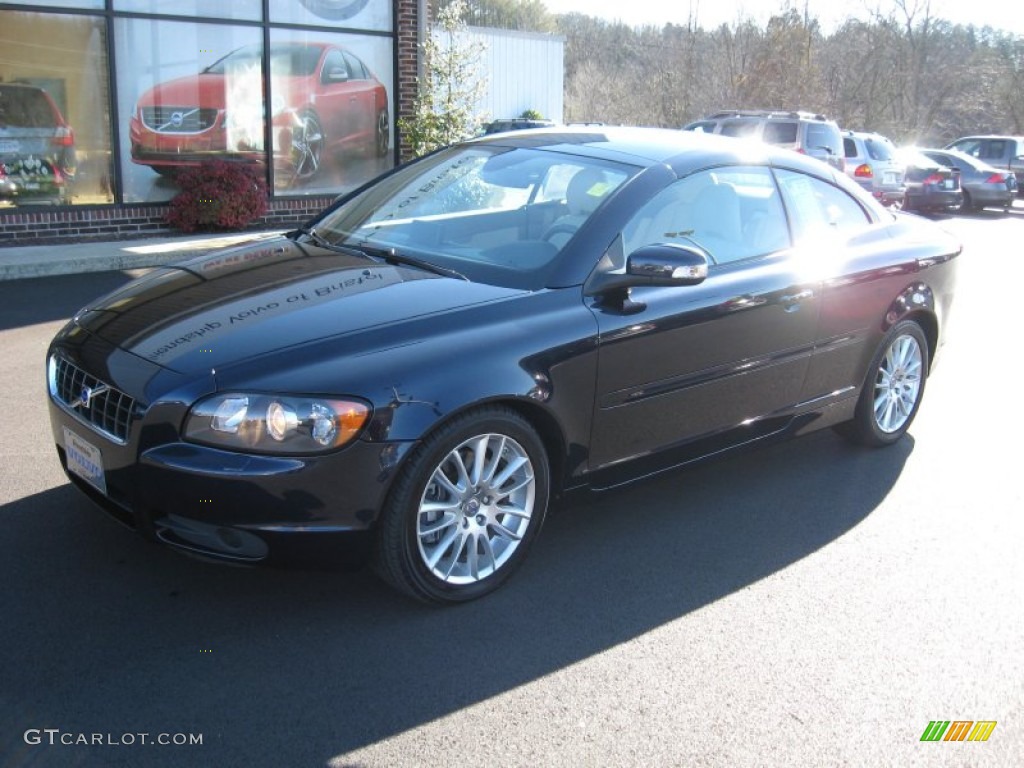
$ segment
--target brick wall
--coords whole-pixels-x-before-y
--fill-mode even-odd
[[[412,116],[415,95],[418,87],[419,73],[419,52],[420,4],[419,0],[397,0],[397,52],[398,66],[396,74],[397,110],[397,118],[408,118]],[[400,130],[396,120],[396,135],[398,142],[400,162],[411,160],[412,153]]]
[[[14,208],[11,212],[0,212],[0,246],[90,239],[111,240],[149,235],[171,234],[179,232],[163,223],[167,205],[135,205],[97,208],[41,209]],[[252,225],[252,229],[276,229],[304,223],[322,210],[333,200],[333,196],[271,201],[269,211]]]

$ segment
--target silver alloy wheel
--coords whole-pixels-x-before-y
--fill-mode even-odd
[[[920,395],[923,372],[923,354],[918,342],[912,335],[902,335],[893,339],[880,363],[875,383],[873,408],[875,423],[880,431],[891,434],[902,428],[911,416]]]
[[[434,576],[451,585],[472,584],[490,576],[511,558],[528,530],[535,505],[536,485],[533,466],[526,451],[517,441],[506,435],[489,433],[471,437],[452,450],[432,472],[418,507],[416,528],[418,550],[424,564]]]
[[[314,115],[307,113],[300,120],[299,128],[292,140],[295,174],[296,179],[306,179],[315,175],[319,171],[324,139],[322,130],[318,121]]]

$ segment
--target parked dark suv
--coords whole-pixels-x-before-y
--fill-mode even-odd
[[[36,86],[13,83],[0,83],[0,198],[21,202],[46,202],[62,204],[68,202],[69,182],[74,177],[76,160],[73,131],[66,123],[59,109],[46,91]]]
[[[703,119],[684,126],[683,130],[699,131],[737,137],[753,138],[775,145],[794,150],[821,160],[841,171],[845,169],[843,142],[838,125],[821,114],[799,111],[767,110],[728,110],[718,112]]]

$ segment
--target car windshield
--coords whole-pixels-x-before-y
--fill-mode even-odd
[[[383,254],[393,252],[456,271],[472,279],[512,287],[539,287],[546,271],[564,247],[618,186],[640,169],[633,166],[544,150],[470,145],[444,151],[384,177],[327,214],[314,225],[317,236],[328,243]]]
[[[872,159],[882,161],[888,161],[893,159],[894,146],[888,140],[880,138],[869,138],[864,141],[869,155]]]

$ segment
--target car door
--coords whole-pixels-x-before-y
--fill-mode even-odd
[[[333,48],[326,53],[320,69],[317,102],[317,108],[321,115],[329,143],[335,151],[346,145],[357,128],[350,102],[356,87],[352,81],[350,71],[341,51]]]
[[[911,257],[904,266],[893,265],[891,240],[884,225],[874,219],[852,194],[824,179],[795,170],[777,169],[776,176],[790,220],[794,244],[793,260],[801,264],[804,274],[819,274],[820,318],[816,350],[809,367],[800,400],[804,403],[817,403],[822,406],[850,395],[861,384],[866,356],[874,352],[880,332],[880,319],[885,316],[890,304],[916,271],[916,261]]]
[[[694,173],[663,189],[631,219],[612,248],[621,263],[637,247],[652,243],[695,244],[706,249],[713,259],[707,279],[698,286],[634,289],[629,307],[606,307],[598,299],[590,305],[599,326],[599,360],[590,462],[594,471],[677,446],[727,442],[745,440],[758,431],[777,428],[770,418],[798,401],[815,340],[819,308],[817,279],[804,277],[790,256],[790,235],[778,189],[767,167],[728,167]],[[614,485],[615,470],[605,480]]]
[[[351,89],[349,93],[349,108],[351,112],[352,126],[351,136],[354,141],[361,142],[372,139],[376,123],[377,106],[375,99],[375,83],[370,77],[365,67],[361,61],[350,53],[345,52],[345,59],[349,69],[351,81]]]

